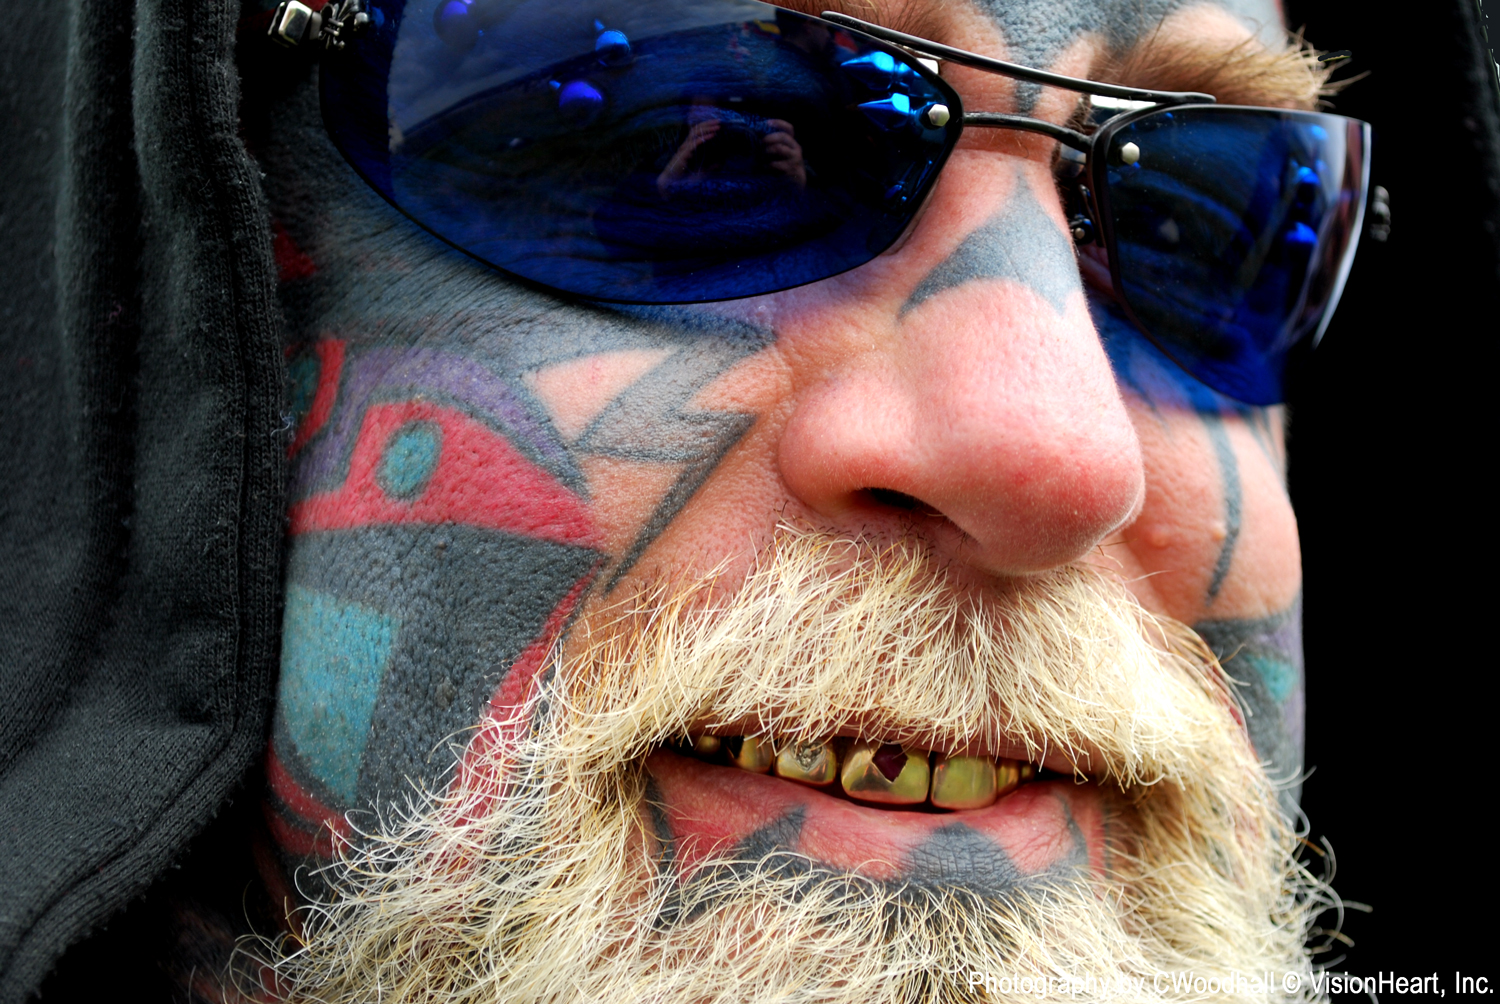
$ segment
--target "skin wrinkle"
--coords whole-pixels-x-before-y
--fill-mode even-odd
[[[1071,241],[1062,233],[1037,200],[1024,174],[1016,171],[1017,187],[1009,200],[981,226],[966,236],[959,246],[921,281],[901,309],[903,315],[944,291],[972,281],[1012,280],[1031,288],[1049,302],[1060,316],[1065,312],[1069,298],[1082,287]]]

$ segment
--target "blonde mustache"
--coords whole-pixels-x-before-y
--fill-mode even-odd
[[[1010,583],[1003,592],[960,591],[930,563],[918,542],[903,539],[876,550],[860,542],[782,527],[775,544],[726,599],[713,576],[688,585],[645,590],[576,631],[578,652],[559,667],[552,700],[569,727],[554,737],[558,752],[585,762],[608,750],[629,759],[696,729],[734,727],[791,741],[813,742],[844,733],[942,749],[1023,745],[1032,760],[1057,752],[1083,774],[1124,787],[1190,779],[1224,756],[1222,737],[1235,702],[1211,652],[1191,629],[1145,612],[1117,580],[1077,566]]]
[[[558,657],[532,702],[501,725],[511,740],[488,747],[444,793],[391,830],[349,847],[331,875],[338,894],[304,912],[301,939],[255,947],[276,974],[275,997],[301,1001],[658,1001],[664,1004],[1037,999],[1034,993],[984,995],[967,979],[972,973],[1103,974],[1131,990],[1110,999],[1170,1000],[1173,984],[1153,977],[1183,970],[1308,972],[1302,940],[1324,893],[1295,860],[1296,839],[1246,738],[1223,675],[1191,630],[1148,614],[1118,581],[1088,569],[1064,569],[991,593],[957,590],[914,541],[881,547],[785,528],[738,588],[726,591],[715,578],[643,591],[577,628],[571,654]],[[1112,808],[1107,875],[1057,875],[999,900],[954,889],[915,889],[807,867],[795,873],[769,862],[728,862],[693,882],[659,866],[649,815],[646,755],[704,723],[747,723],[785,739],[815,740],[843,732],[964,745],[1019,741],[1035,752],[1060,751],[1106,791]]]

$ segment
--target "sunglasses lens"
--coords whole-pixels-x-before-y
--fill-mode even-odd
[[[1250,404],[1270,404],[1281,400],[1286,353],[1303,338],[1320,336],[1343,288],[1362,219],[1367,174],[1368,126],[1346,118],[1315,113],[1192,106],[1150,114],[1119,129],[1107,142],[1106,197],[1114,231],[1119,289],[1142,328],[1188,371],[1215,389]]]
[[[908,224],[961,130],[956,95],[916,63],[821,21],[751,0],[606,0],[578,18],[546,0],[375,0],[374,28],[323,67],[323,103],[330,134],[354,167],[395,206],[441,238],[496,267],[553,288],[590,297],[637,302],[693,302],[754,295],[816,281],[862,265],[891,245]]]

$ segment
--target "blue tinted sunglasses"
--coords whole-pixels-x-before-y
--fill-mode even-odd
[[[814,18],[753,0],[596,0],[578,17],[556,0],[333,0],[319,14],[294,1],[279,8],[270,32],[285,43],[319,40],[334,50],[321,66],[322,107],[329,135],[357,172],[390,203],[430,232],[493,267],[552,290],[603,301],[662,304],[743,298],[815,282],[861,266],[892,246],[908,227],[966,127],[1013,128],[1046,134],[1059,142],[1059,176],[1072,207],[1074,240],[1103,247],[1115,300],[1142,332],[1181,366],[1213,389],[1253,405],[1280,401],[1286,355],[1300,340],[1320,337],[1339,298],[1360,232],[1368,177],[1369,125],[1333,114],[1216,105],[1211,95],[1147,90],[1079,80],[994,60],[834,14]],[[964,113],[959,96],[935,71],[935,58],[1096,96],[1087,133],[1017,114]]]

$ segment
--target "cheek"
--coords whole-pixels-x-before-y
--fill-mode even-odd
[[[1136,576],[1148,576],[1135,585],[1139,596],[1153,608],[1190,624],[1208,618],[1254,618],[1284,610],[1293,602],[1301,587],[1300,551],[1295,518],[1283,483],[1282,422],[1281,409],[1248,409],[1243,413],[1202,412],[1159,404],[1154,408],[1136,395],[1126,395],[1142,446],[1147,484],[1146,500],[1140,517],[1120,535],[1120,558]]]
[[[600,532],[609,565],[603,576],[606,583],[623,567],[622,584],[678,579],[695,580],[715,573],[736,582],[770,534],[780,514],[787,515],[787,494],[775,467],[775,443],[786,423],[787,402],[792,395],[788,365],[776,346],[740,360],[671,409],[644,409],[639,435],[644,443],[668,439],[681,421],[693,426],[695,437],[712,432],[717,439],[703,439],[691,454],[654,456],[600,455],[582,457],[579,464],[587,479],[590,513]],[[600,588],[590,600],[590,609],[610,604],[617,590]]]

